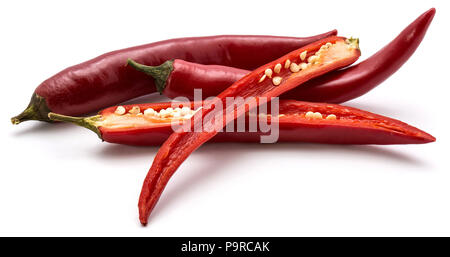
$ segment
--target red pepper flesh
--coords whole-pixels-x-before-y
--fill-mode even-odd
[[[239,106],[247,105],[249,109],[258,106],[248,98],[253,97],[275,97],[297,86],[310,79],[321,75],[332,70],[344,67],[356,61],[360,55],[356,40],[347,40],[341,37],[331,37],[316,42],[288,54],[255,70],[233,84],[212,101],[212,106],[220,105],[226,106],[225,99],[229,97],[242,97],[246,99],[243,103],[226,107],[224,112],[217,110],[213,107],[203,109],[195,114],[191,121],[201,120],[205,124],[213,124],[212,120],[218,120],[219,116],[224,121],[229,121],[245,113]],[[180,130],[172,134],[161,147],[156,156],[144,182],[139,201],[139,214],[141,223],[145,225],[151,212],[170,178],[185,159],[200,146],[216,135],[218,130],[225,124],[216,124],[204,127],[204,132],[183,132]],[[304,70],[292,73],[287,69],[281,69],[279,73],[275,72],[277,65],[284,64],[288,60],[298,63],[300,54],[306,51],[309,55],[308,60],[312,65]],[[310,59],[311,55],[315,55],[327,42],[333,44],[321,58],[325,58],[324,62],[315,63],[316,59]],[[274,70],[273,79],[264,79],[266,69]],[[191,122],[191,131],[197,126],[196,122]],[[213,131],[209,130],[213,126]]]

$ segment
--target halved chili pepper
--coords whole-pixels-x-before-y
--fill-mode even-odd
[[[391,42],[369,58],[358,64],[342,70],[331,72],[303,84],[303,85],[287,92],[280,96],[281,99],[291,99],[317,102],[340,103],[362,96],[380,84],[394,73],[409,59],[421,42],[435,14],[436,9],[432,8],[419,17],[407,27]],[[176,59],[167,61],[159,66],[149,66],[140,64],[132,60],[128,60],[129,64],[138,70],[150,75],[155,81],[156,88],[160,93],[172,98],[184,96],[194,101],[193,93],[195,88],[202,88],[202,97],[216,96],[230,85],[251,71],[230,67],[214,65],[203,65]]]
[[[190,122],[186,122],[182,128],[171,135],[161,147],[156,156],[144,182],[139,201],[139,213],[141,223],[145,225],[151,212],[159,198],[166,184],[175,171],[188,156],[199,147],[213,137],[224,127],[226,123],[244,114],[243,106],[247,106],[250,110],[263,102],[254,100],[254,96],[260,99],[275,97],[297,86],[310,79],[321,75],[332,70],[344,67],[356,61],[360,55],[358,40],[339,37],[331,37],[316,42],[292,52],[272,62],[258,68],[236,82],[224,91],[216,98],[210,102],[210,105],[202,109],[191,118]],[[228,97],[234,98],[241,97],[245,100],[229,106],[225,105]],[[295,69],[285,68],[286,63],[296,63]],[[199,126],[203,128],[203,132],[195,132]],[[215,106],[227,106],[223,109]]]
[[[47,114],[51,111],[67,115],[79,115],[96,111],[102,108],[116,104],[136,97],[156,92],[153,82],[143,74],[125,65],[128,58],[132,58],[140,62],[150,65],[159,65],[167,60],[177,58],[193,62],[205,64],[217,64],[231,66],[246,69],[253,69],[298,48],[332,35],[336,35],[337,31],[333,30],[329,32],[315,36],[302,38],[292,37],[228,35],[220,36],[184,38],[173,39],[125,49],[107,53],[91,60],[68,68],[46,80],[37,87],[27,108],[19,115],[11,119],[13,124],[18,124],[23,121],[32,120],[50,121]]]
[[[281,100],[279,104],[279,112],[277,121],[271,119],[271,113],[259,113],[254,121],[258,122],[260,117],[267,118],[267,122],[278,122],[279,134],[278,142],[307,142],[333,144],[420,144],[436,141],[434,137],[418,129],[400,121],[358,109],[334,104],[305,102],[293,100]],[[56,121],[70,122],[94,131],[102,140],[112,143],[145,146],[161,145],[173,132],[171,125],[174,120],[178,121],[188,119],[196,112],[195,106],[204,104],[194,104],[194,102],[180,103],[173,103],[167,102],[111,107],[101,111],[97,115],[89,117],[73,117],[49,113],[49,119]],[[247,113],[245,132],[220,132],[210,140],[216,142],[260,142],[260,137],[267,134],[259,130],[252,132],[248,129],[250,120],[248,116],[253,114]]]

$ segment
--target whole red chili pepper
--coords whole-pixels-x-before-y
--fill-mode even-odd
[[[331,72],[307,82],[302,85],[281,95],[280,99],[293,99],[317,102],[340,103],[356,98],[368,92],[375,87],[380,84],[394,73],[409,59],[421,42],[435,14],[436,9],[432,8],[419,17],[407,27],[391,42],[369,58],[358,64],[345,69]],[[173,98],[183,95],[193,101],[194,88],[202,88],[202,97],[216,96],[230,85],[251,71],[231,67],[212,65],[203,65],[176,59],[167,61],[159,66],[148,66],[140,64],[132,60],[128,60],[129,65],[153,77],[158,91],[168,97]]]
[[[321,75],[332,70],[344,67],[356,61],[360,55],[358,40],[339,37],[331,37],[316,42],[305,47],[292,52],[274,61],[256,69],[236,82],[211,101],[209,106],[196,113],[190,121],[195,122],[186,122],[182,128],[173,133],[161,147],[157,154],[144,182],[139,201],[139,213],[141,223],[145,225],[151,212],[159,198],[166,184],[175,171],[188,156],[199,147],[213,137],[229,122],[245,113],[245,109],[239,107],[247,106],[250,110],[263,102],[256,102],[254,98],[262,99],[275,97],[297,86],[310,79]],[[241,97],[246,99],[233,105],[225,105],[228,97],[234,98]],[[203,125],[203,130],[195,133],[197,127]],[[215,106],[227,106],[223,109]]]
[[[37,87],[27,108],[19,115],[10,119],[14,125],[27,120],[34,120],[49,121],[47,114],[51,111],[67,115],[79,115],[92,112],[139,96],[155,92],[153,81],[149,80],[145,75],[125,65],[128,58],[132,58],[140,62],[150,65],[159,65],[167,60],[177,58],[193,62],[205,64],[217,64],[231,66],[246,69],[253,69],[293,50],[323,38],[337,34],[336,30],[322,34],[304,38],[265,36],[250,36],[230,35],[173,39],[111,52],[88,61],[68,68],[46,80]]]
[[[418,129],[400,121],[358,109],[334,104],[304,102],[293,100],[280,100],[278,121],[272,121],[270,111],[266,116],[268,122],[278,122],[279,134],[278,142],[305,142],[335,144],[420,144],[436,141],[434,137]],[[72,117],[53,113],[49,113],[49,119],[56,121],[71,122],[94,131],[102,140],[112,143],[145,146],[161,145],[172,133],[171,121],[190,118],[195,111],[195,102],[179,103],[166,102],[134,105],[116,106],[101,110],[98,115],[89,117]],[[248,129],[250,120],[247,115],[245,122],[246,132],[220,132],[210,140],[216,142],[260,142],[260,137],[267,134],[259,130],[252,132]],[[259,114],[256,118],[257,123],[259,117],[264,114]],[[168,110],[174,108],[172,112]]]

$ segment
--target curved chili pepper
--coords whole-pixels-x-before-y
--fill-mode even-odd
[[[358,97],[370,91],[389,77],[399,69],[409,58],[415,51],[421,42],[436,12],[435,8],[432,8],[420,16],[400,33],[396,38],[383,48],[367,59],[356,65],[326,75],[307,82],[301,87],[299,87],[282,95],[283,98],[292,98],[301,95],[301,99],[307,101],[341,103]]]
[[[239,108],[246,106],[251,109],[262,103],[253,101],[252,96],[259,99],[275,97],[297,86],[310,79],[321,75],[332,70],[344,67],[356,61],[360,55],[358,40],[347,39],[340,37],[331,37],[316,42],[305,47],[292,52],[274,61],[256,69],[236,82],[211,101],[209,106],[196,113],[190,121],[184,123],[183,128],[173,133],[161,147],[156,156],[144,182],[139,201],[139,213],[141,223],[145,225],[152,210],[156,204],[166,184],[175,171],[188,156],[199,147],[217,134],[219,130],[225,126],[227,122],[214,122],[220,120],[229,122],[245,113],[245,109]],[[241,97],[246,100],[231,106],[226,106],[226,101],[227,97]],[[187,131],[196,131],[196,127],[206,124],[201,132],[184,132]],[[308,60],[309,65],[298,65],[304,60]],[[215,108],[216,106],[225,106],[225,110]],[[284,65],[291,62],[291,65]]]
[[[287,92],[280,96],[281,99],[292,99],[316,102],[339,103],[345,102],[363,95],[380,84],[394,73],[409,59],[421,42],[435,14],[436,9],[432,8],[419,17],[407,27],[391,42],[369,58],[358,64],[342,70],[331,72],[303,84],[303,85]],[[140,64],[132,60],[128,60],[129,65],[149,75],[154,79],[158,91],[171,99],[182,95],[193,101],[193,93],[195,88],[202,88],[202,97],[216,96],[230,85],[251,71],[231,67],[212,65],[203,65],[176,59],[167,61],[159,66],[148,66]]]
[[[434,142],[435,138],[427,133],[400,121],[358,109],[334,104],[305,102],[293,100],[280,100],[278,121],[272,121],[270,111],[267,115],[268,122],[278,122],[279,132],[279,142],[303,142],[335,144],[418,144]],[[144,146],[160,145],[173,133],[171,122],[178,119],[188,119],[195,111],[195,102],[181,103],[173,103],[167,102],[133,105],[117,106],[104,109],[97,115],[89,117],[73,117],[49,113],[49,118],[55,121],[70,122],[94,131],[103,141],[121,144]],[[247,112],[245,132],[220,132],[210,140],[216,142],[260,142],[260,137],[267,134],[260,131],[249,132],[249,117]],[[160,111],[176,107],[172,113],[168,113],[167,117],[161,117]],[[310,113],[320,113],[320,117],[315,117]],[[123,108],[124,114],[115,113],[122,108]],[[256,116],[256,122],[263,113]],[[190,110],[181,109],[184,107]]]
[[[107,53],[91,60],[68,68],[46,80],[37,87],[27,108],[19,115],[11,119],[13,124],[18,124],[23,121],[32,120],[50,121],[47,115],[49,111],[70,115],[79,115],[91,112],[143,95],[155,92],[154,84],[143,74],[125,65],[128,58],[132,58],[140,62],[150,65],[158,65],[167,60],[178,58],[193,62],[205,64],[217,64],[231,66],[246,69],[253,69],[300,47],[332,35],[336,35],[337,31],[333,30],[329,32],[315,36],[302,38],[267,36],[249,36],[231,35],[204,37],[182,38],[163,41]]]

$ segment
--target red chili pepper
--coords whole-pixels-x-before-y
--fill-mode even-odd
[[[173,39],[111,52],[88,61],[68,68],[48,79],[38,86],[33,95],[28,107],[19,115],[10,119],[14,125],[27,120],[34,120],[49,121],[47,114],[51,111],[67,115],[79,115],[92,112],[139,96],[155,92],[154,84],[143,74],[125,65],[128,58],[132,58],[140,62],[150,65],[158,65],[167,60],[176,58],[198,63],[227,65],[245,69],[253,69],[300,47],[332,35],[336,35],[338,31],[334,30],[323,34],[304,38],[265,36],[244,36],[232,35]]]
[[[283,98],[290,98],[301,95],[301,99],[307,101],[341,103],[356,98],[370,91],[389,77],[399,69],[409,58],[415,51],[421,42],[436,12],[435,8],[432,8],[420,16],[400,33],[396,38],[383,48],[367,59],[358,64],[345,69],[334,72],[307,82],[301,87],[296,88],[282,95]]]
[[[409,59],[421,42],[435,14],[435,9],[433,8],[423,14],[407,27],[392,41],[379,51],[361,63],[342,70],[331,72],[305,83],[300,87],[295,88],[281,95],[280,99],[293,99],[317,102],[340,103],[356,98],[368,92],[380,84],[394,73]],[[203,65],[176,59],[168,61],[159,66],[148,66],[140,64],[132,60],[127,62],[138,70],[144,72],[154,78],[157,89],[160,93],[170,98],[184,96],[194,101],[193,93],[195,88],[202,88],[202,97],[216,96],[230,85],[251,71],[230,67],[214,65]]]
[[[420,144],[436,141],[434,137],[418,129],[400,121],[354,108],[334,104],[303,102],[292,100],[282,100],[279,104],[278,126],[279,130],[279,142],[305,142],[335,144]],[[167,102],[111,107],[101,111],[98,115],[89,117],[73,117],[49,113],[49,119],[56,121],[71,122],[94,131],[102,140],[112,143],[145,146],[161,145],[173,132],[171,124],[174,120],[187,119],[195,112],[194,102],[182,103],[173,103]],[[254,132],[249,132],[249,117],[246,117],[246,132],[220,132],[210,141],[219,142],[260,142],[260,137],[267,134],[258,130]],[[167,111],[167,116],[161,117],[160,110]],[[268,112],[267,122],[272,122],[270,112]],[[169,108],[178,108],[169,113]],[[259,117],[264,114],[259,114],[256,118],[257,123]],[[123,114],[119,111],[123,109]]]
[[[240,107],[246,106],[251,109],[262,103],[261,100],[257,103],[253,97],[260,99],[275,97],[297,86],[310,79],[321,75],[332,70],[344,67],[356,61],[360,55],[358,40],[347,39],[340,37],[331,37],[316,42],[305,47],[292,52],[255,70],[233,84],[212,101],[209,106],[196,113],[190,121],[185,123],[183,128],[173,133],[161,147],[156,156],[143,185],[139,201],[140,222],[145,225],[151,212],[159,198],[166,184],[175,171],[188,156],[199,147],[216,135],[221,128],[228,122],[244,114],[246,110]],[[309,64],[300,71],[296,69],[292,72],[284,67],[286,62],[301,63],[307,59]],[[229,107],[225,105],[228,97],[234,98],[239,97],[245,98],[245,100]],[[203,125],[203,132],[183,132],[186,131],[195,131],[197,127]],[[217,106],[226,106],[225,109],[215,108]],[[217,122],[219,119],[226,122]],[[305,57],[303,53],[308,53]]]

